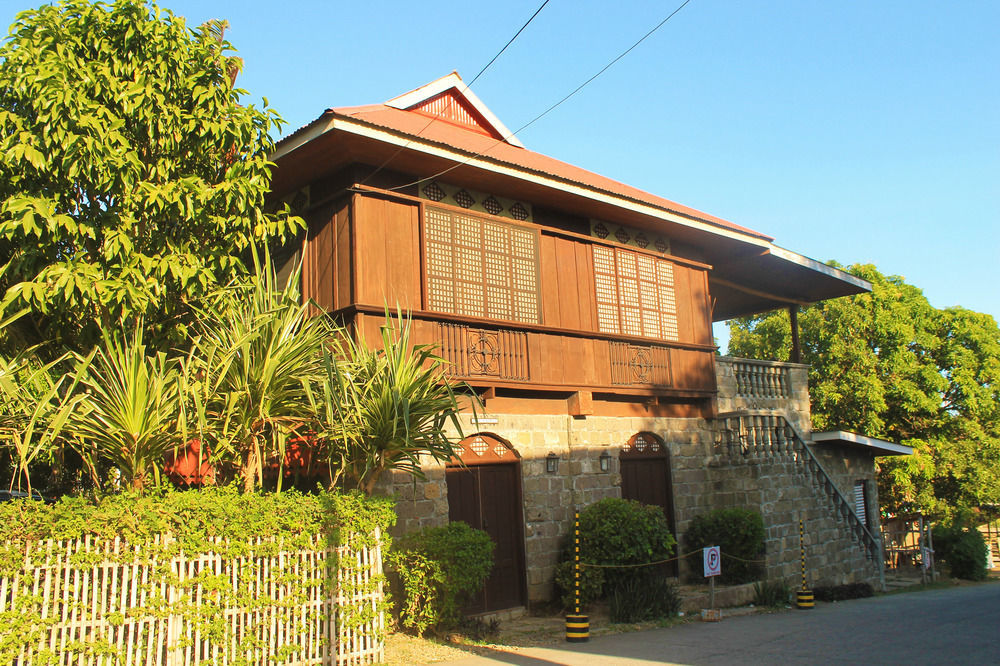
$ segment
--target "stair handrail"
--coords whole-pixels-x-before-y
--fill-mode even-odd
[[[740,410],[717,415],[720,418],[727,418],[749,416],[775,416],[781,419],[787,429],[791,431],[793,438],[808,457],[815,469],[817,469],[833,492],[840,505],[846,506],[849,524],[853,520],[852,528],[860,527],[863,535],[864,547],[870,552],[874,559],[879,573],[880,586],[884,589],[884,563],[881,539],[877,539],[872,532],[857,516],[851,508],[851,504],[826,470],[815,454],[806,443],[806,439],[794,424],[783,414],[775,410]]]

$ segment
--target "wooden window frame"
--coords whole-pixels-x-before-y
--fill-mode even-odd
[[[542,324],[542,311],[540,273],[540,231],[527,225],[514,224],[500,217],[454,210],[449,207],[420,203],[421,268],[423,308],[429,312],[521,324]],[[429,226],[432,216],[439,216],[438,221],[448,220],[449,254],[444,260],[450,263],[450,275],[437,275],[432,265],[441,261],[433,256],[432,244],[445,244],[442,240],[431,240]],[[450,280],[450,306],[442,306],[436,299],[440,296],[432,292],[432,282]],[[517,235],[528,239],[530,257],[516,251]],[[517,273],[517,265],[531,261],[530,277]],[[469,279],[468,264],[477,262],[479,279]],[[460,302],[460,292],[463,288],[478,308],[470,309],[468,301]],[[468,222],[474,223],[476,233],[470,233]],[[478,242],[469,242],[477,232]],[[464,259],[467,264],[464,271],[460,265]],[[459,224],[467,225],[464,232]],[[533,306],[533,317],[528,315]],[[463,232],[466,243],[461,242]]]
[[[593,266],[595,297],[595,321],[600,332],[679,343],[680,334],[677,308],[675,269],[674,261],[616,246],[593,244],[591,251]]]

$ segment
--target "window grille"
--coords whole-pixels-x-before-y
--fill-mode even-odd
[[[426,207],[424,234],[426,262],[427,306],[429,310],[460,315],[529,323],[540,323],[538,284],[538,241],[536,231],[460,213]]]
[[[673,270],[673,265],[668,261],[626,250],[595,245],[593,251],[598,327],[600,331],[675,341],[679,338]]]

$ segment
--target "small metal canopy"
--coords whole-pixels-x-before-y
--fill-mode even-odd
[[[834,444],[867,451],[875,456],[890,456],[913,455],[913,448],[903,445],[846,431],[825,431],[823,432],[813,432],[811,436],[813,442],[817,444]]]

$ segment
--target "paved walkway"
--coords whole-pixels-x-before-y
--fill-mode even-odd
[[[1000,583],[901,594],[832,604],[817,603],[817,608],[728,618],[719,623],[696,622],[665,629],[597,637],[587,643],[554,648],[525,648],[510,652],[498,651],[487,657],[471,657],[449,662],[446,666],[480,666],[492,664],[593,666],[659,664],[709,665],[714,664],[906,664],[1000,664]]]

